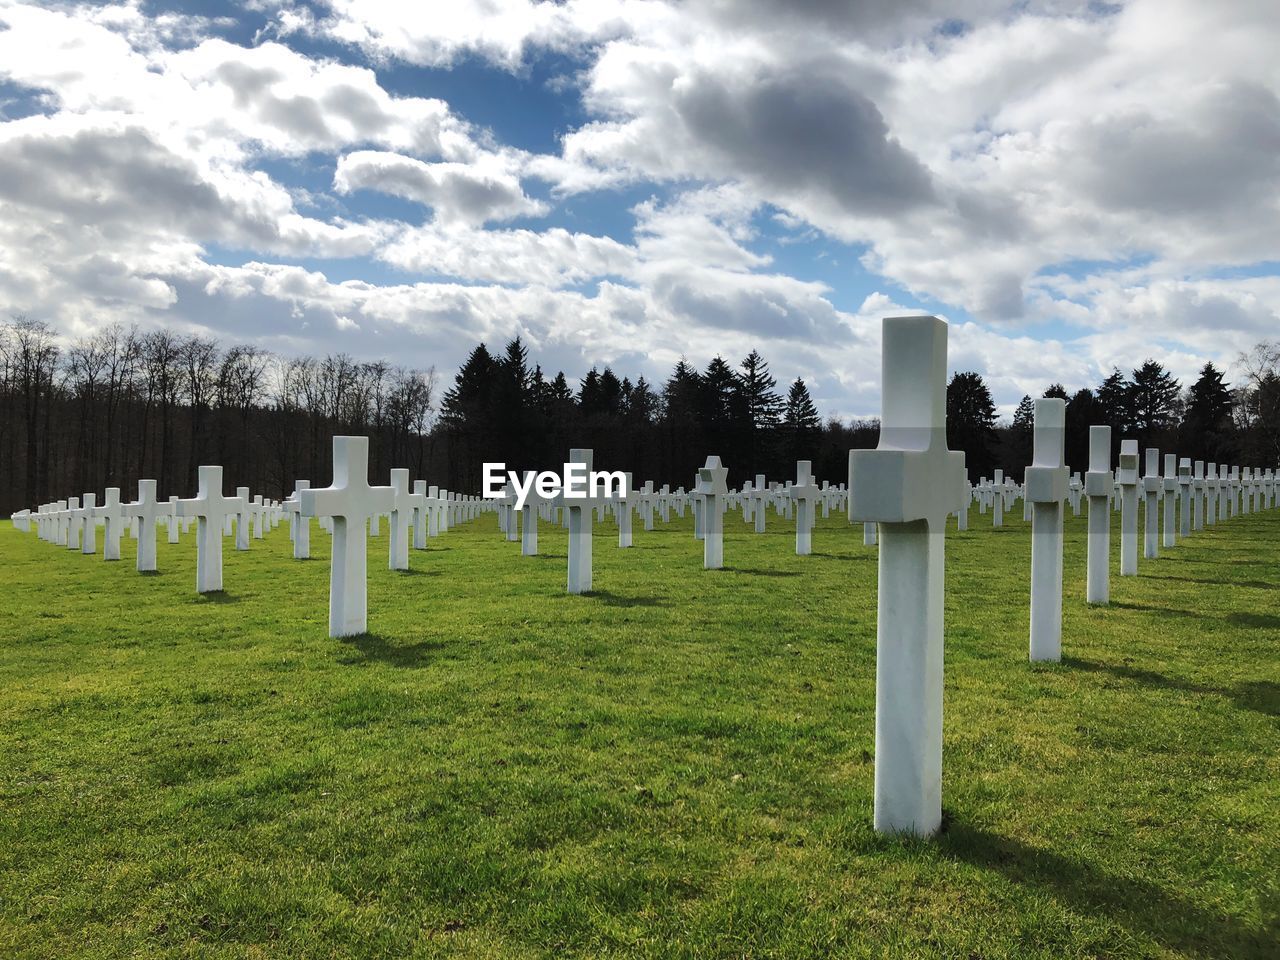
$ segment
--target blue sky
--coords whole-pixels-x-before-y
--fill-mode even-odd
[[[986,376],[1003,411],[1055,380],[1075,389],[1154,356],[1186,381],[1208,359],[1231,370],[1237,354],[1280,329],[1280,71],[1275,60],[1280,24],[1263,1],[1140,0],[1108,5],[1072,0],[907,0],[894,4],[704,0],[495,0],[416,5],[350,0],[322,3],[55,5],[0,4],[0,296],[9,311],[47,318],[69,342],[113,323],[170,327],[292,354],[338,352],[436,370],[444,386],[473,344],[524,336],[542,367],[577,378],[594,364],[660,382],[681,355],[698,365],[760,349],[781,382],[803,376],[825,414],[874,416],[879,406],[879,322],[884,315],[931,311],[951,322],[950,366]]]

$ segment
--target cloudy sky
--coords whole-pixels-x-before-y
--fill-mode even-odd
[[[1280,331],[1280,21],[1275,0],[684,0],[422,0],[34,6],[0,1],[0,308],[46,319],[70,338],[115,321],[199,331],[288,353],[335,351],[437,368],[447,377],[478,339],[497,346],[519,332],[545,368],[578,376],[594,363],[661,381],[681,354],[701,367],[717,352],[735,362],[756,346],[781,380],[804,376],[825,414],[875,414],[879,404],[879,317],[931,311],[951,321],[951,366],[986,374],[1003,409],[1055,379],[1074,389],[1153,356],[1186,379],[1207,359],[1229,365],[1239,351]]]

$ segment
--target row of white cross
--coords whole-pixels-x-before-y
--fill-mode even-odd
[[[817,511],[847,506],[849,521],[863,523],[865,542],[879,541],[877,615],[875,825],[877,830],[932,835],[941,823],[944,534],[951,513],[964,530],[971,502],[992,507],[994,524],[1019,494],[1032,525],[1030,659],[1053,661],[1061,658],[1064,505],[1082,493],[1089,501],[1087,600],[1107,602],[1111,498],[1121,503],[1121,573],[1137,573],[1137,442],[1124,440],[1116,473],[1110,467],[1110,427],[1090,427],[1090,468],[1081,484],[1071,481],[1064,460],[1065,400],[1044,397],[1036,402],[1033,460],[1020,487],[996,472],[994,482],[969,485],[962,453],[946,448],[947,325],[934,317],[886,318],[882,357],[883,409],[877,449],[850,451],[848,487],[815,486],[809,461],[799,461],[795,482],[768,485],[762,476],[732,492],[719,456],[708,457],[691,492],[634,488],[629,474],[622,495],[543,499],[533,491],[519,513],[523,554],[536,554],[538,518],[551,520],[557,508],[568,531],[567,590],[579,594],[592,589],[592,516],[612,512],[618,524],[619,547],[630,547],[633,510],[651,530],[655,511],[663,518],[691,506],[707,569],[723,567],[723,515],[733,508],[763,533],[767,507],[796,517],[796,553],[808,554]],[[335,637],[363,633],[367,626],[366,530],[382,516],[390,517],[389,566],[407,570],[410,526],[417,546],[450,523],[496,509],[504,537],[517,539],[517,519],[513,492],[490,502],[408,483],[408,470],[393,470],[387,487],[368,484],[368,438],[334,437],[334,482],[326,489],[311,489],[302,480],[289,501],[267,505],[266,517],[290,516],[296,557],[309,552],[308,518],[321,517],[331,531],[330,634]],[[1159,497],[1164,496],[1165,547],[1173,545],[1173,502],[1182,502],[1184,537],[1208,518],[1275,506],[1275,471],[1231,470],[1225,481],[1182,461],[1175,477],[1168,457],[1164,478],[1155,475],[1159,452],[1149,449],[1143,488],[1147,510],[1147,556],[1155,556],[1155,519]],[[220,467],[201,467],[197,497],[170,501],[170,516],[198,519],[198,590],[221,589],[221,536],[231,514],[245,527],[247,490],[225,498]],[[117,558],[120,525],[127,516],[140,518],[139,570],[147,541],[154,568],[154,522],[160,511],[152,482],[143,480],[138,503],[122,506],[114,489],[102,514],[89,495],[77,516],[103,517]],[[569,460],[592,470],[592,450],[574,449]],[[39,523],[51,523],[47,512],[34,515]]]

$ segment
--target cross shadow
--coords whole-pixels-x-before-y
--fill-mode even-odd
[[[370,660],[377,660],[396,667],[407,668],[417,668],[428,666],[435,659],[430,655],[443,649],[445,644],[437,641],[428,641],[407,645],[398,645],[382,635],[368,632],[344,638],[341,641],[360,655],[340,658],[339,663],[346,665],[353,665]]]
[[[1109,605],[1116,608],[1140,611],[1170,617],[1182,618],[1191,617],[1202,617],[1203,615],[1195,611],[1134,603],[1126,601],[1120,601],[1112,600]]]
[[[780,578],[788,578],[801,576],[797,571],[771,570],[754,568],[732,567],[724,567],[726,571],[752,576]]]
[[[1241,581],[1222,579],[1145,574],[1147,578],[1151,579],[1200,584],[1203,585],[1241,587],[1261,589],[1272,589],[1278,585],[1256,580]],[[1162,555],[1161,560],[1165,559]]]
[[[1225,617],[1226,621],[1234,625],[1257,628],[1266,628],[1275,629],[1280,628],[1280,616],[1270,614],[1250,612],[1236,612],[1229,614]]]
[[[1235,687],[1218,687],[1172,677],[1153,671],[1128,665],[1110,664],[1065,655],[1061,662],[1066,666],[1089,672],[1103,673],[1156,688],[1169,689],[1201,695],[1217,695],[1233,701],[1239,708],[1261,713],[1273,717],[1280,717],[1280,683],[1268,681],[1247,681]]]
[[[666,607],[670,605],[665,601],[657,597],[623,596],[604,590],[592,590],[586,595],[605,605],[620,607]]]
[[[998,871],[1013,883],[1046,893],[1084,915],[1108,917],[1168,948],[1195,956],[1240,959],[1274,957],[1280,923],[1273,904],[1264,905],[1263,928],[1254,928],[1238,918],[1175,896],[1147,880],[1107,872],[1091,864],[962,823],[954,822],[938,840],[941,854],[988,871]]]
[[[238,603],[240,598],[223,590],[218,591],[206,592],[197,594],[196,603],[225,604]]]
[[[162,576],[161,570],[152,570],[150,571],[138,571],[138,575],[149,578],[154,578]]]
[[[408,576],[415,577],[424,576],[437,577],[442,575],[441,571],[437,570],[425,570],[414,568],[410,568],[401,570],[391,571],[401,576]]]

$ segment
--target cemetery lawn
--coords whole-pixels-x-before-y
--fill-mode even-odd
[[[794,527],[770,512],[765,536],[726,516],[725,571],[704,572],[689,518],[646,534],[636,522],[635,548],[618,551],[613,523],[596,524],[594,595],[566,596],[564,531],[541,524],[542,557],[522,558],[488,515],[412,553],[410,574],[387,571],[385,536],[370,543],[370,634],[339,642],[327,634],[328,536],[313,532],[314,561],[292,562],[284,526],[239,554],[226,542],[225,594],[194,594],[194,534],[159,548],[159,575],[137,576],[129,538],[113,564],[0,528],[0,958],[135,957],[1018,957],[1280,957],[1280,511],[1235,518],[1199,534],[1123,579],[1114,564],[1110,608],[1085,607],[1084,517],[1068,519],[1063,664],[1027,664],[1029,533],[1018,508],[1000,532],[973,509],[970,531],[948,538],[944,833],[932,842],[884,838],[871,832],[876,555],[841,518],[820,521],[811,558],[794,557]]]

